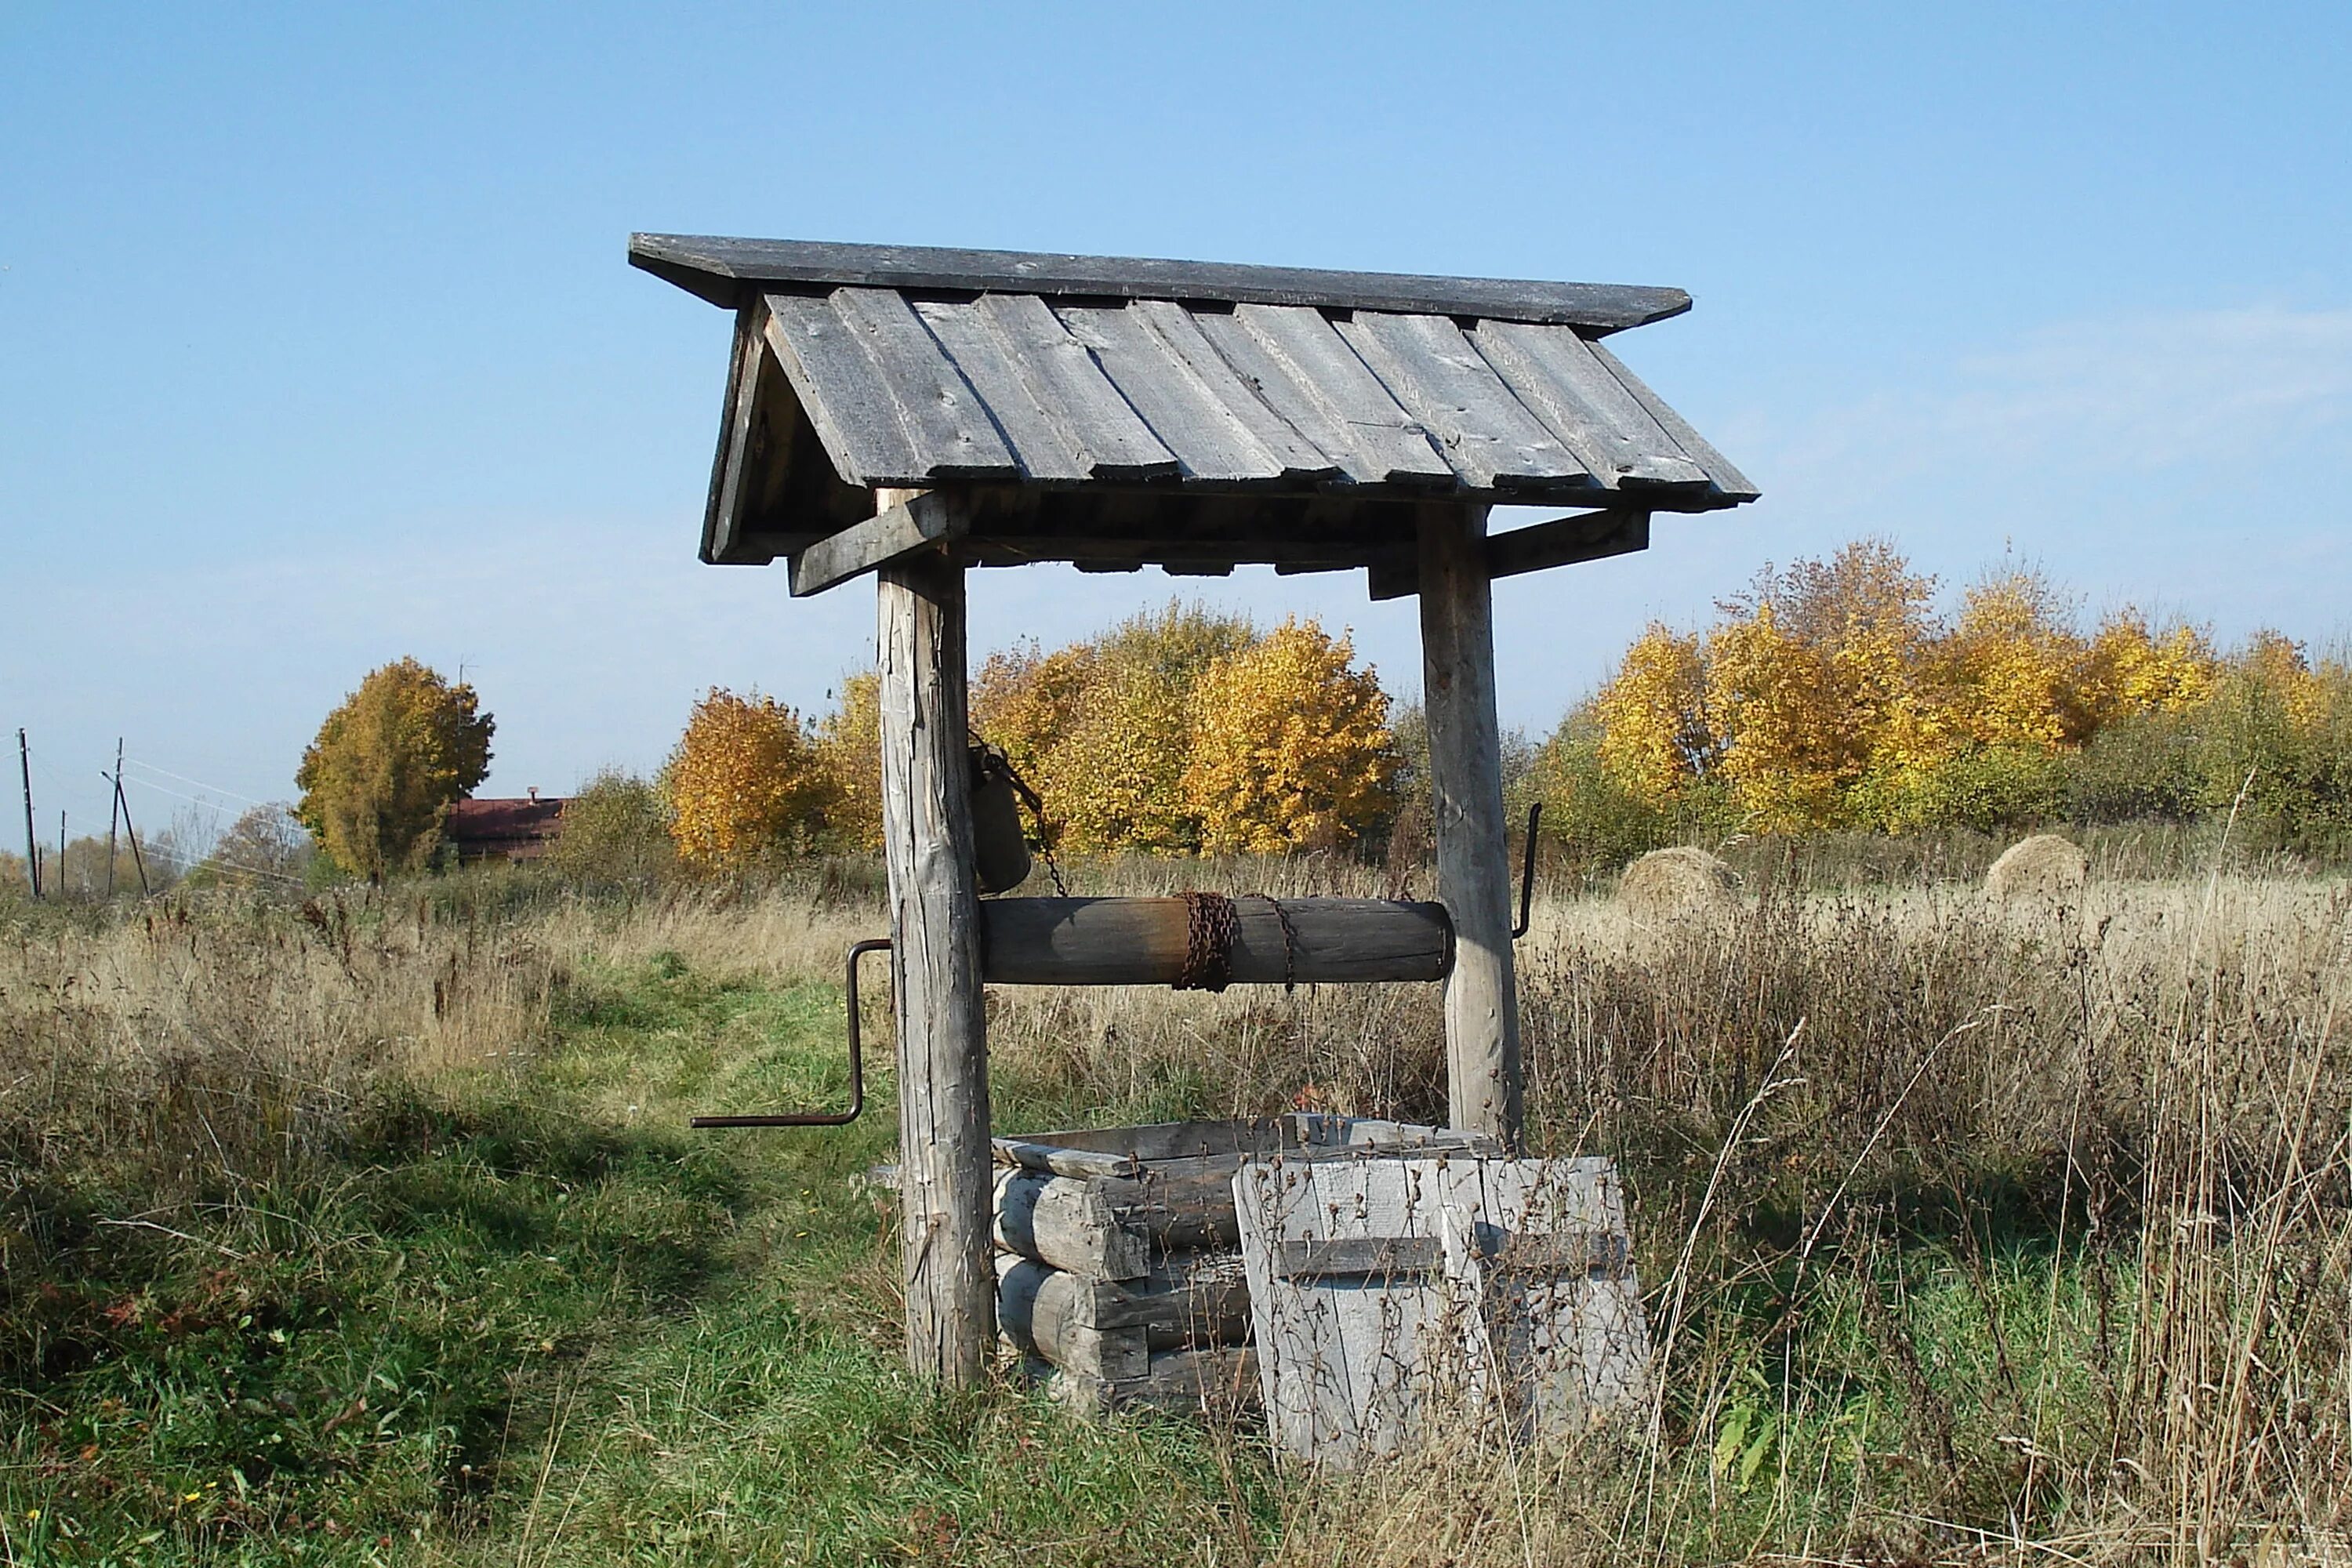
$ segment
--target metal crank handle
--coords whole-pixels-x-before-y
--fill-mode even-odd
[[[845,963],[845,1029],[852,1090],[850,1105],[845,1111],[693,1116],[688,1124],[695,1129],[825,1127],[846,1125],[859,1118],[865,1104],[858,983],[858,960],[867,952],[890,950],[891,939],[878,938],[860,941],[849,947]]]

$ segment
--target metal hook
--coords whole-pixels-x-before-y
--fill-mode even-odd
[[[1543,805],[1538,802],[1530,805],[1526,828],[1518,919],[1511,932],[1512,940],[1517,941],[1527,934],[1531,923],[1532,881],[1535,873],[1538,844],[1537,830]]]
[[[890,950],[891,939],[877,938],[859,941],[849,948],[845,963],[845,1028],[852,1090],[850,1107],[844,1112],[808,1112],[694,1116],[688,1124],[695,1129],[785,1127],[824,1127],[846,1125],[859,1118],[865,1104],[857,961],[867,952]]]

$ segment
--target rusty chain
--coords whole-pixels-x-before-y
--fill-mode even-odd
[[[1187,905],[1187,952],[1171,989],[1223,992],[1231,982],[1231,951],[1238,931],[1238,917],[1232,900],[1222,894],[1187,889],[1179,895]]]

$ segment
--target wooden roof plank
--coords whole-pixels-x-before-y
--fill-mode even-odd
[[[1471,329],[1469,339],[1523,404],[1543,420],[1596,476],[1606,481],[1655,484],[1706,484],[1708,476],[1593,354],[1571,328],[1486,321]]]
[[[1470,489],[1542,490],[1591,486],[1597,482],[1587,468],[1519,402],[1450,319],[1443,316],[1364,313],[1339,324],[1339,331],[1412,417],[1436,437],[1439,450]]]
[[[1176,457],[1109,381],[1089,349],[1074,338],[1044,300],[1034,295],[1003,294],[982,297],[972,307],[998,334],[1034,401],[1063,422],[1094,479],[1107,482],[1132,482],[1176,476],[1181,468]]]
[[[1683,451],[1702,467],[1717,489],[1730,501],[1741,502],[1757,500],[1760,493],[1751,481],[1603,345],[1594,342],[1587,345],[1596,361],[1607,369],[1675,440]]]
[[[1105,375],[1181,462],[1184,478],[1223,482],[1274,481],[1285,474],[1285,461],[1267,449],[1140,317],[1124,307],[1061,307],[1054,312],[1072,335],[1092,351]]]
[[[897,409],[900,422],[926,465],[925,476],[933,479],[1012,478],[1020,468],[977,395],[906,299],[895,289],[845,287],[835,291],[830,301],[833,310],[870,358]]]
[[[826,300],[790,295],[770,295],[765,336],[843,479],[856,486],[919,487],[929,481],[929,463],[901,424],[895,402],[866,353]]]
[[[720,434],[707,504],[700,558],[708,563],[726,563],[736,557],[745,521],[747,483],[745,470],[750,462],[753,416],[761,358],[767,352],[762,343],[764,307],[755,303],[739,311],[734,333]]]
[[[1690,297],[1680,289],[1360,272],[1157,259],[640,233],[630,237],[630,263],[728,308],[763,285],[821,288],[851,286],[970,292],[1018,291],[1049,298],[1152,299],[1435,313],[1565,323],[1598,333],[1618,331],[1682,313],[1690,308]]]
[[[1236,370],[1254,382],[1270,404],[1340,462],[1349,478],[1359,482],[1454,485],[1456,477],[1419,426],[1316,309],[1244,304],[1230,313],[1202,313],[1197,319],[1202,330]]]
[[[977,303],[916,301],[913,308],[955,363],[996,422],[1023,473],[1031,479],[1048,482],[1082,482],[1094,477],[1094,462],[1060,416],[1032,388],[1016,356],[1010,352]]]
[[[1283,479],[1296,482],[1313,482],[1339,476],[1342,468],[1332,455],[1291,424],[1214,347],[1192,311],[1171,301],[1141,300],[1129,307],[1129,312],[1144,320],[1167,346],[1171,354],[1256,442],[1283,464]]]

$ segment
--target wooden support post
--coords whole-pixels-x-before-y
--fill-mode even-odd
[[[1450,1123],[1455,1127],[1490,1134],[1516,1147],[1522,1121],[1522,1084],[1494,658],[1486,507],[1428,502],[1420,512],[1418,567],[1439,897],[1453,916],[1456,942],[1454,962],[1444,989]]]
[[[977,1384],[994,1337],[991,1226],[992,1176],[978,907],[969,786],[964,569],[940,552],[906,556],[883,567],[877,578],[883,811],[893,939],[908,1358],[916,1373],[958,1387]],[[878,490],[881,510],[909,499],[907,491]]]

